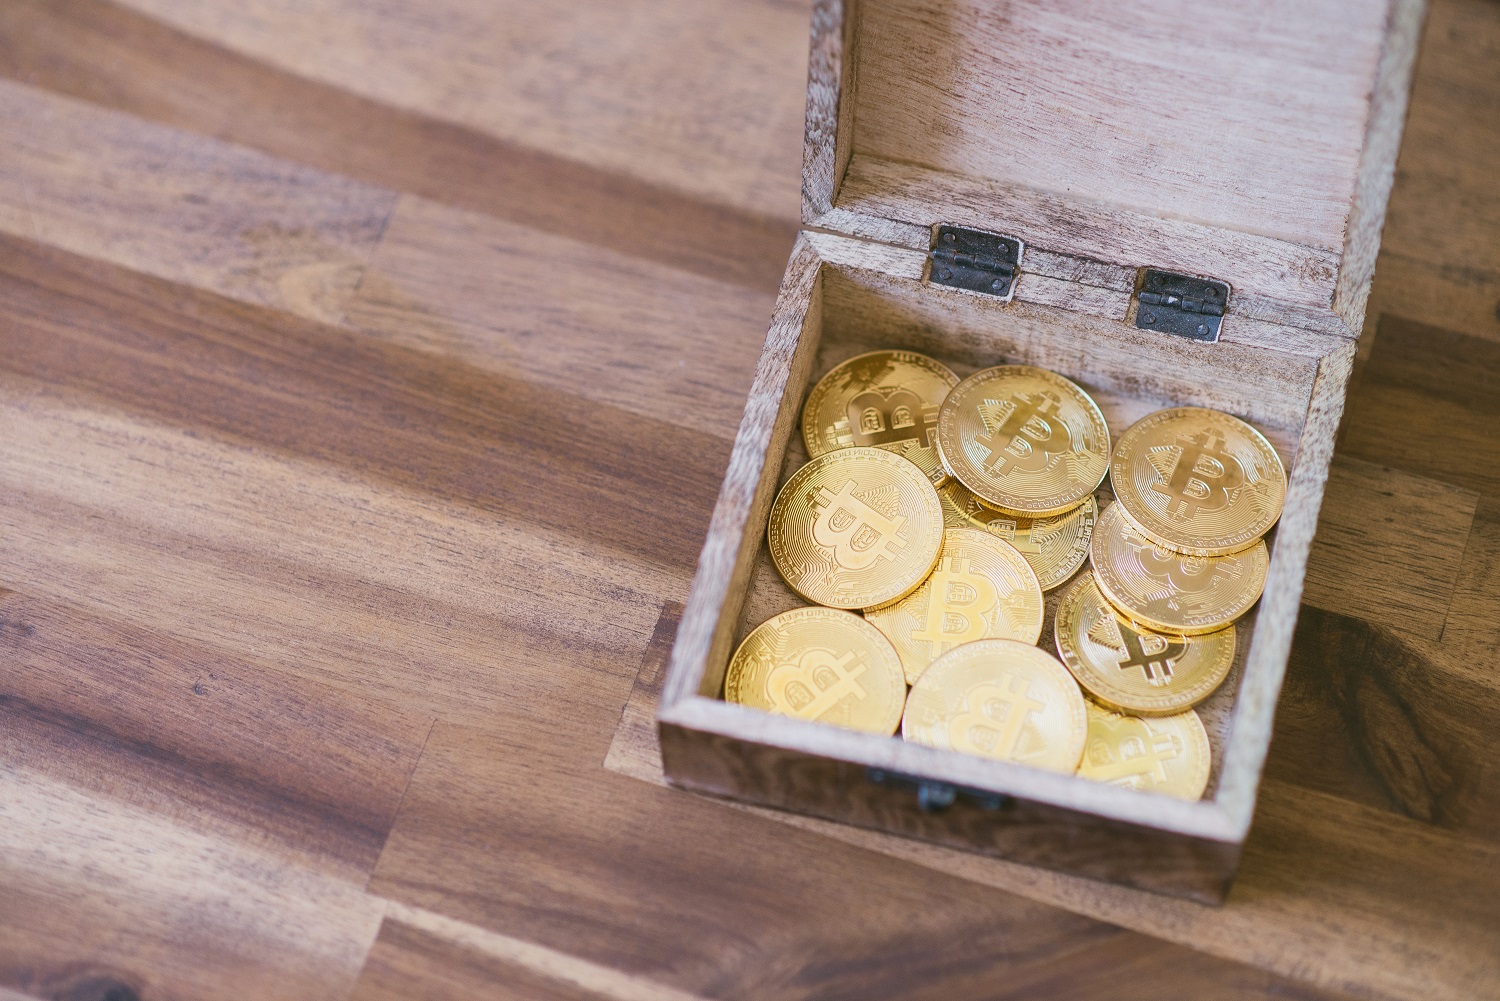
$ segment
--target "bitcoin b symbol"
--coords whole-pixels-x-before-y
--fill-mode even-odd
[[[843,569],[857,572],[867,569],[880,559],[894,559],[906,543],[902,531],[907,521],[904,515],[889,518],[854,494],[855,484],[852,480],[846,482],[836,495],[824,487],[818,487],[814,505],[821,508],[812,528],[812,536],[817,545],[832,551],[835,562]]]
[[[927,404],[914,392],[899,388],[893,391],[867,390],[854,396],[847,405],[845,419],[836,422],[835,429],[840,445],[882,446],[905,441],[916,441],[926,446],[936,422],[937,407]]]
[[[966,569],[956,556],[931,575],[925,626],[910,635],[914,641],[931,643],[934,657],[953,647],[985,637],[988,628],[986,616],[999,600],[998,590],[990,579],[973,570],[972,562]]]
[[[1172,679],[1174,666],[1188,647],[1185,639],[1174,640],[1167,637],[1147,636],[1138,633],[1123,623],[1117,623],[1127,656],[1118,665],[1121,671],[1137,668],[1142,669],[1146,681],[1153,686],[1163,686]]]
[[[1176,738],[1168,733],[1152,733],[1146,725],[1137,720],[1125,719],[1110,728],[1111,734],[1091,739],[1088,752],[1090,768],[1087,776],[1097,781],[1135,786],[1149,778],[1160,784],[1168,781],[1167,764],[1181,756],[1184,749]],[[1123,728],[1125,736],[1116,736]]]
[[[1236,572],[1230,563],[1221,560],[1217,565],[1206,558],[1186,556],[1147,543],[1136,548],[1136,554],[1144,571],[1152,577],[1167,584],[1171,592],[1178,594],[1198,594],[1214,588],[1218,572],[1233,574]]]
[[[856,657],[853,651],[837,657],[828,651],[815,649],[807,651],[796,663],[779,663],[766,677],[766,693],[775,710],[785,715],[817,721],[851,694],[861,700],[867,695],[857,680],[865,670],[864,663],[849,664]]]
[[[1031,396],[1014,395],[1010,399],[1011,409],[1000,425],[991,432],[977,437],[976,442],[988,450],[990,456],[983,465],[985,471],[992,474],[1007,475],[1013,472],[1038,472],[1046,468],[1053,457],[1072,450],[1072,433],[1057,412],[1059,401],[1055,393],[1043,392]]]
[[[1031,697],[1025,679],[1013,675],[1006,677],[1004,686],[990,683],[979,685],[966,694],[962,711],[952,718],[948,726],[949,742],[954,749],[970,753],[1016,759],[1018,746],[1024,726],[1031,714],[1045,711],[1046,703]]]
[[[1167,498],[1166,513],[1179,521],[1190,519],[1200,512],[1214,512],[1229,506],[1244,483],[1244,472],[1238,460],[1226,451],[1223,435],[1213,431],[1202,431],[1190,438],[1178,436],[1176,444],[1181,451],[1169,475],[1151,486],[1152,491]]]

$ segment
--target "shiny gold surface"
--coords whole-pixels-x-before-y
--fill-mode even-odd
[[[1182,712],[1203,701],[1218,688],[1230,671],[1236,653],[1236,631],[1233,626],[1199,636],[1155,633],[1120,616],[1102,596],[1091,574],[1079,578],[1063,595],[1054,618],[1054,643],[1063,662],[1086,692],[1105,705],[1123,712],[1142,715],[1169,715]]]
[[[878,630],[852,613],[827,608],[809,607],[784,612],[762,623],[746,637],[732,657],[725,678],[725,700],[779,714],[884,735],[893,735],[901,718],[907,689],[898,656]]]
[[[1222,556],[1254,545],[1279,519],[1286,492],[1286,475],[1278,455],[1262,434],[1245,422],[1223,412],[1200,408],[1182,407],[1160,411],[1143,418],[1121,436],[1110,462],[1111,484],[1116,497],[1143,536],[1167,548],[1198,556]]]
[[[969,490],[952,478],[937,490],[943,506],[945,523],[949,528],[974,528],[983,530],[1015,546],[1035,572],[1042,591],[1049,590],[1067,581],[1086,560],[1098,510],[1096,499],[1091,494],[1081,505],[1064,514],[1041,518],[1031,518],[1005,514],[982,504]]]
[[[1093,781],[1192,800],[1200,799],[1210,778],[1211,750],[1205,727],[1192,709],[1176,715],[1147,718],[1119,714],[1090,702],[1087,708],[1088,736],[1078,775]]]
[[[1043,625],[1043,593],[1029,564],[1013,546],[979,529],[951,528],[945,531],[943,548],[934,572],[912,593],[894,604],[866,611],[865,617],[890,640],[900,657],[908,683],[913,683],[934,659],[958,645],[986,638],[1012,639],[1035,645]]]
[[[776,567],[793,590],[810,601],[837,608],[862,609],[896,601],[917,587],[929,574],[941,549],[943,531],[942,510],[934,487],[914,464],[888,451],[871,447],[853,447],[832,452],[812,460],[792,475],[773,502],[766,539]]]
[[[873,446],[895,452],[916,464],[936,486],[949,479],[936,453],[935,434],[939,408],[948,391],[959,381],[956,375],[940,363],[916,352],[892,350],[867,353],[847,360],[834,367],[812,388],[802,411],[802,429],[808,455],[814,458],[834,450],[854,446]]]
[[[1259,598],[1265,583],[1269,557],[1264,541],[1228,556],[1208,557],[1185,555],[1159,546],[1140,534],[1124,516],[1118,502],[1105,509],[1095,528],[1090,554],[1093,576],[1103,596],[1126,617],[1157,632],[1197,635],[1225,628],[1251,608]]]
[[[1029,366],[999,366],[977,372],[960,382],[948,395],[939,411],[937,442],[943,465],[983,502],[1006,513],[1034,517],[1062,514],[1084,502],[1100,484],[1109,464],[1110,432],[1096,404],[1080,387],[1056,373]]]
[[[940,657],[923,672],[909,694],[901,731],[907,740],[920,744],[1019,763],[1070,774],[1078,767],[1087,735],[1086,703],[1074,679],[1057,660],[1039,648],[1013,640],[990,639],[959,646]]]

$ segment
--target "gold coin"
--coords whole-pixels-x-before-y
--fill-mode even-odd
[[[1287,486],[1285,470],[1275,450],[1259,431],[1237,418],[1215,410],[1185,407],[1158,411],[1138,421],[1121,436],[1109,464],[1113,493],[1142,535],[1167,548],[1197,556],[1221,556],[1251,547],[1274,525],[1281,513]]]
[[[1087,732],[1085,701],[1074,679],[1057,660],[1039,648],[1015,640],[987,639],[956,647],[929,665],[910,691],[902,724],[903,737],[915,743],[1024,764],[1072,774],[1079,764]]]
[[[770,514],[767,542],[776,567],[793,590],[809,601],[843,609],[860,609],[893,602],[916,588],[932,569],[941,547],[943,528],[941,504],[932,485],[914,464],[890,452],[874,447],[851,447],[822,455],[797,470],[777,495]]]
[[[834,450],[854,446],[874,446],[892,451],[915,463],[936,486],[949,478],[937,455],[935,438],[938,410],[947,393],[959,381],[956,375],[941,363],[915,352],[895,350],[866,353],[842,362],[827,373],[812,389],[802,411],[802,429],[808,455],[814,458]]]
[[[1265,542],[1227,556],[1209,557],[1186,555],[1161,547],[1139,533],[1124,515],[1120,504],[1112,504],[1102,513],[1091,541],[1092,574],[1103,596],[1129,619],[1158,632],[1198,635],[1225,628],[1251,608],[1260,597],[1265,583],[1269,559]]]
[[[1107,425],[1095,402],[1075,384],[1056,373],[1029,366],[999,366],[977,372],[960,382],[948,395],[939,411],[937,438],[939,453],[944,466],[983,502],[1006,513],[1036,517],[1063,513],[1084,502],[1100,484],[1109,464],[1110,437]]]
[[[1203,701],[1224,681],[1234,661],[1237,633],[1233,626],[1199,636],[1153,632],[1119,615],[1102,596],[1091,574],[1075,582],[1061,598],[1054,619],[1054,640],[1061,659],[1087,693],[1114,710],[1143,715],[1168,715],[1179,713]]]
[[[1087,743],[1077,774],[1093,781],[1192,800],[1200,799],[1207,786],[1210,774],[1211,752],[1206,730],[1196,713],[1191,710],[1175,715],[1147,718],[1119,714],[1089,702],[1088,708]]]
[[[985,638],[1012,639],[1034,645],[1041,633],[1043,618],[1043,595],[1032,568],[1013,546],[981,530],[948,528],[936,569],[913,593],[893,604],[865,611],[865,617],[891,641],[902,662],[907,682],[912,683],[933,660],[953,647]]]
[[[981,529],[1013,545],[1031,566],[1043,591],[1049,590],[1067,581],[1085,561],[1098,511],[1097,503],[1092,494],[1081,505],[1064,514],[1042,518],[1030,518],[1005,514],[984,505],[966,488],[955,480],[951,479],[937,490],[944,509],[945,525],[949,528],[972,528]]]
[[[731,659],[725,678],[725,700],[791,717],[884,735],[893,735],[902,715],[907,686],[895,651],[880,632],[854,614],[829,608],[809,607],[784,612],[759,625],[742,642]]]

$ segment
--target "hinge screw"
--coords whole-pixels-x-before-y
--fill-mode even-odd
[[[996,279],[998,280],[993,281],[991,285],[992,289],[999,290],[1004,288],[1006,282]]]
[[[1197,333],[1201,336],[1206,335],[1208,329],[1205,324],[1199,324],[1196,329]]]
[[[952,272],[947,269],[941,269],[939,273],[941,278],[945,280],[951,278]]]
[[[1141,318],[1143,323],[1150,324],[1154,324],[1156,318],[1154,314],[1148,311],[1148,312],[1143,313]]]

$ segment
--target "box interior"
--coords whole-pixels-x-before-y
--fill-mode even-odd
[[[813,383],[838,362],[865,351],[903,347],[932,355],[962,375],[1001,362],[1036,364],[1056,370],[1081,384],[1099,403],[1115,440],[1132,422],[1162,407],[1185,404],[1217,407],[1250,420],[1274,444],[1288,470],[1292,469],[1318,364],[1317,357],[1227,345],[1203,345],[1155,334],[1143,334],[1122,323],[1108,324],[1106,331],[1088,329],[1089,344],[1064,310],[1016,303],[998,310],[994,299],[932,286],[902,276],[825,261],[820,266],[814,297],[822,307],[810,311],[802,337],[817,342],[810,378],[802,385],[789,387],[783,406],[793,409],[799,422],[784,456],[768,456],[767,470],[777,469],[777,488],[808,459],[800,435],[800,407]],[[726,607],[722,614],[736,622],[730,652],[752,628],[779,612],[807,604],[787,587],[771,563],[762,524],[747,527],[759,535],[755,561],[741,608]],[[1224,685],[1197,709],[1211,738],[1213,769],[1205,800],[1214,798],[1234,727],[1234,709],[1256,621],[1256,609],[1239,621],[1235,665]],[[721,699],[727,656],[709,660],[697,691],[704,696]],[[1052,614],[1067,583],[1049,592],[1041,646],[1052,652]],[[1255,353],[1242,367],[1256,369],[1259,378],[1236,377],[1234,364],[1223,365],[1225,354]],[[1133,370],[1120,365],[1120,352],[1141,352],[1140,367]],[[1101,508],[1112,500],[1107,479],[1099,493]],[[1274,554],[1275,530],[1267,537]]]

